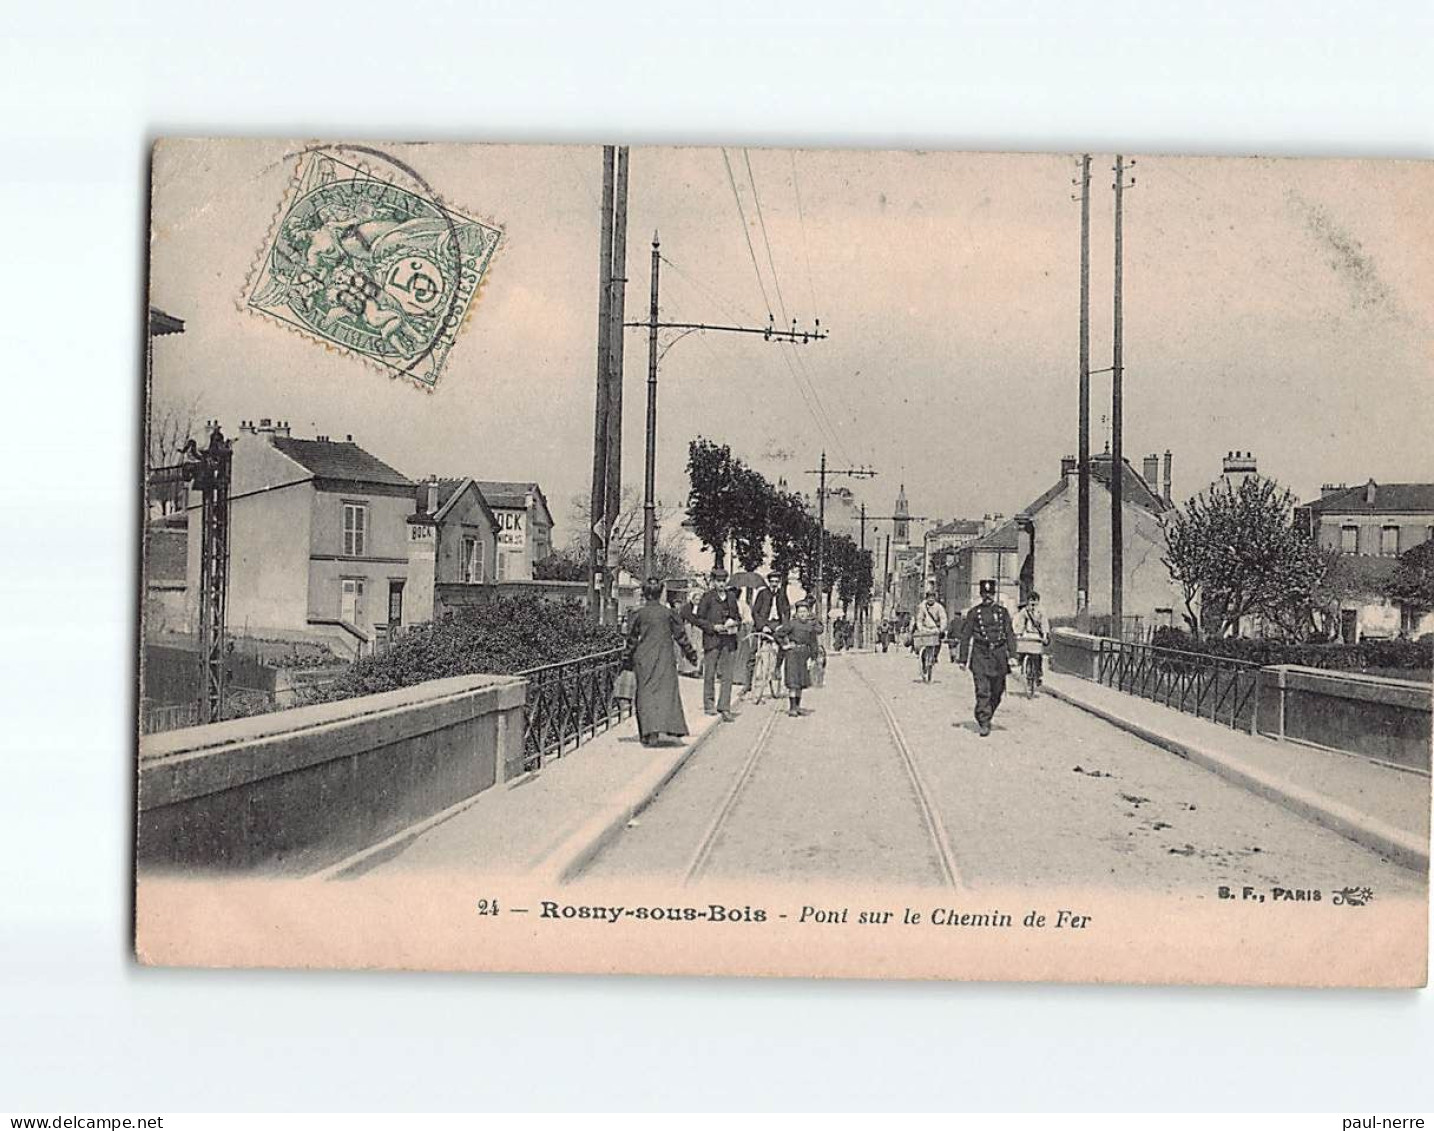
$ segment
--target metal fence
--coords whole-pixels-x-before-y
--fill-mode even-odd
[[[1107,686],[1160,703],[1178,710],[1246,731],[1254,732],[1259,665],[1251,662],[1102,638],[1097,658],[1097,681]]]
[[[197,725],[198,721],[198,704],[194,701],[175,705],[155,706],[147,700],[142,704],[141,717],[141,734],[155,734]]]
[[[141,735],[157,734],[198,725],[202,721],[198,701],[169,705],[156,705],[146,698],[141,705]],[[276,695],[268,691],[240,688],[226,690],[221,718],[225,720],[269,713],[282,708]]]
[[[613,699],[613,693],[621,667],[623,648],[546,665],[518,673],[527,679],[524,731],[524,771],[537,770],[547,759],[559,757],[632,713],[632,701]]]

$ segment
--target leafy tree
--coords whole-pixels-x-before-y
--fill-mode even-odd
[[[715,566],[725,566],[726,546],[727,539],[736,522],[733,486],[735,461],[727,445],[719,445],[700,436],[690,442],[687,469],[690,486],[687,509],[690,526],[704,547],[712,552]]]
[[[1434,611],[1434,538],[1413,547],[1400,555],[1395,571],[1386,586],[1385,594],[1393,601],[1420,614]]]
[[[1243,617],[1258,615],[1277,625],[1290,618],[1291,609],[1307,608],[1329,569],[1328,559],[1310,538],[1292,527],[1291,514],[1295,501],[1290,492],[1264,477],[1250,476],[1235,487],[1226,481],[1194,497],[1162,520],[1168,548],[1163,560],[1173,580],[1181,587],[1185,608],[1184,618],[1196,635],[1224,637],[1236,634]]]
[[[808,512],[804,501],[798,493],[777,491],[773,493],[768,509],[768,533],[771,549],[771,564],[773,569],[788,573],[797,572],[802,574],[803,585],[808,584],[810,573],[803,571],[814,565],[817,523]]]
[[[744,569],[759,569],[765,557],[771,510],[777,494],[765,477],[732,455],[729,447],[698,436],[689,445],[688,475],[690,487],[687,510],[690,525],[705,547],[712,551],[715,565],[726,566],[726,543],[731,539],[735,556]]]
[[[826,567],[825,587],[830,594],[833,585],[843,607],[862,607],[870,600],[873,581],[872,555],[870,551],[862,551],[851,537],[846,535],[829,536],[829,556]]]
[[[1337,639],[1339,633],[1340,611],[1344,599],[1358,597],[1363,591],[1364,585],[1341,566],[1342,556],[1338,550],[1322,550],[1323,569],[1319,580],[1308,593],[1292,593],[1286,602],[1272,611],[1272,620],[1286,638],[1298,641]]]
[[[547,557],[534,564],[533,575],[536,580],[561,581],[587,581],[589,562],[589,558],[586,545],[580,549],[570,545],[556,550]]]
[[[734,460],[731,505],[735,513],[731,530],[734,554],[745,570],[758,570],[765,560],[770,510],[776,491],[760,473]]]

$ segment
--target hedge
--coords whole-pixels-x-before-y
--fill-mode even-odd
[[[483,605],[463,610],[456,619],[406,630],[383,655],[362,657],[334,680],[316,688],[304,698],[306,702],[331,701],[392,690],[435,679],[479,673],[510,674],[619,647],[623,639],[615,629],[592,624],[582,603],[573,601],[560,603],[527,597],[501,597]]]
[[[1434,666],[1434,637],[1426,636],[1418,640],[1398,639],[1365,640],[1357,644],[1295,644],[1243,638],[1196,639],[1186,630],[1162,627],[1156,630],[1151,642],[1157,647],[1214,655],[1256,663],[1263,666],[1286,664],[1337,670],[1359,671],[1372,668],[1381,669],[1427,670]]]

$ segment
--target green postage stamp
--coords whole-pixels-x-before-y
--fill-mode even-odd
[[[336,146],[304,151],[243,300],[251,310],[430,389],[436,384],[503,233],[496,227],[464,216],[442,202],[407,165],[377,150],[359,146]]]

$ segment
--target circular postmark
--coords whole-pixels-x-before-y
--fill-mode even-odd
[[[451,210],[412,167],[384,152],[366,146],[324,145],[301,151],[293,194],[281,214],[259,278],[248,304],[402,374],[433,384],[501,232]],[[376,170],[375,161],[388,165],[392,171]]]

